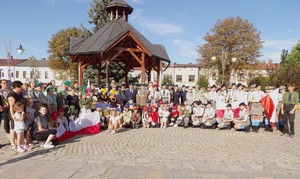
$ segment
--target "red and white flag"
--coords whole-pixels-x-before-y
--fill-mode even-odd
[[[275,123],[276,115],[276,109],[278,104],[278,100],[279,90],[277,87],[277,89],[273,91],[261,99],[260,102],[265,110],[267,114],[267,118],[271,123]]]
[[[223,102],[219,101],[217,101],[216,104],[216,110],[217,118],[223,118],[224,116],[225,110],[228,108],[226,107],[228,103]],[[235,118],[239,117],[239,110],[240,112],[239,104],[243,102],[248,103],[244,100],[238,100],[240,101],[236,101],[232,103],[230,103],[232,106],[232,111],[234,112],[234,116]]]
[[[71,120],[69,124],[70,131],[67,131],[63,125],[61,125],[57,128],[57,132],[56,137],[61,142],[71,138],[77,135],[87,135],[96,134],[100,133],[100,116],[98,112],[92,112],[94,113],[89,113],[83,114],[77,119],[75,121]]]

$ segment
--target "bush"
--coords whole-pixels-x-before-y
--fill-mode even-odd
[[[209,84],[208,78],[206,76],[202,75],[200,75],[198,80],[197,84],[200,88],[203,87],[207,87]]]

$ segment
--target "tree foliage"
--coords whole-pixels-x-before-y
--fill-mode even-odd
[[[284,63],[285,60],[288,54],[288,50],[283,49],[281,55],[281,60],[280,64]]]
[[[97,69],[94,68],[94,66],[90,65],[84,70],[83,75],[83,83],[87,85],[88,83],[88,78],[90,81],[90,83],[94,83],[97,84],[98,82],[98,73]]]
[[[200,87],[207,87],[209,84],[208,78],[205,76],[204,75],[200,75],[198,80],[197,85]]]
[[[163,75],[162,85],[163,84],[172,84],[173,83],[172,76],[173,75]]]
[[[273,82],[271,77],[269,76],[260,76],[253,78],[249,81],[249,83],[250,87],[252,85],[259,84],[261,85],[261,89],[264,90],[265,90],[266,86],[273,86],[274,84],[274,82]]]
[[[89,18],[90,18],[89,22],[90,24],[94,24],[95,26],[96,27],[92,28],[92,31],[95,32],[105,25],[108,21],[109,23],[109,15],[107,11],[106,10],[107,5],[113,0],[93,0],[93,3],[92,1],[91,6],[88,11]]]
[[[261,56],[260,50],[262,46],[263,41],[261,40],[260,33],[254,26],[254,25],[247,20],[240,17],[230,17],[223,20],[219,20],[211,30],[203,39],[207,42],[204,44],[199,46],[197,50],[201,56],[198,62],[209,67],[214,66],[218,66],[219,76],[222,76],[222,51],[224,51],[224,56],[227,60],[225,62],[225,82],[229,82],[230,73],[232,69],[237,70],[242,68],[248,64],[254,64],[258,62],[255,60]],[[237,62],[233,62],[230,60],[234,57],[237,58]],[[212,56],[216,57],[215,61],[210,60]]]
[[[69,77],[71,77],[71,80],[77,80],[78,78],[78,63],[72,62],[71,63],[70,58],[68,54],[69,40],[70,37],[77,37],[81,36],[82,32],[82,30],[78,28],[72,27],[73,28],[62,29],[53,35],[51,39],[48,43],[49,50],[47,51],[50,53],[49,60],[49,64],[50,68],[56,72],[59,76],[60,79],[65,80]]]
[[[276,72],[274,76],[274,80],[276,81],[276,86],[285,85],[288,83],[295,83],[297,87],[297,91],[300,93],[300,70],[300,40],[293,48],[289,54],[287,56],[281,66]]]
[[[39,80],[37,79],[41,77],[40,76],[38,69],[38,66],[37,59],[33,56],[32,56],[28,58],[30,66],[30,79],[35,81],[35,82]]]
[[[298,41],[298,42],[293,48],[289,54],[287,55],[286,60],[287,61],[295,61],[299,63],[300,63],[300,41]]]

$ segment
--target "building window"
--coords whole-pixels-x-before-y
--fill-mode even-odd
[[[195,75],[189,75],[188,83],[189,82],[195,82]]]
[[[15,73],[11,72],[11,78],[14,78],[14,74]]]
[[[23,78],[26,78],[26,71],[23,71]]]
[[[45,79],[48,79],[48,71],[45,71]]]
[[[30,71],[30,79],[33,79],[33,71]]]
[[[19,78],[19,71],[16,71],[16,78]]]
[[[41,78],[41,71],[37,71],[37,78]]]
[[[4,77],[4,72],[3,73],[2,71],[1,76]]]
[[[182,75],[176,75],[176,82],[182,82]]]

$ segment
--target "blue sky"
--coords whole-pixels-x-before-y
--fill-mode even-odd
[[[276,62],[280,62],[280,56],[282,49],[290,50],[300,39],[300,23],[299,19],[300,15],[300,1],[296,0],[205,0],[187,0],[183,1],[167,0],[126,0],[134,9],[133,13],[129,16],[129,22],[153,43],[164,44],[170,57],[172,62],[183,63],[195,63],[198,56],[195,48],[204,43],[203,38],[210,30],[219,19],[224,19],[231,16],[239,16],[250,21],[261,33],[262,40],[265,41],[263,50],[261,49],[263,56],[261,60],[267,60],[272,59]],[[88,23],[89,18],[87,12],[91,4],[91,0],[10,0],[1,2],[0,21],[1,25],[0,32],[0,58],[6,58],[6,44],[11,47],[14,58],[27,58],[33,55],[37,58],[48,57],[48,42],[54,34],[63,28],[74,27],[78,27],[82,24],[90,29],[93,26]],[[18,46],[20,41],[26,50],[23,55],[18,55],[15,50]]]

